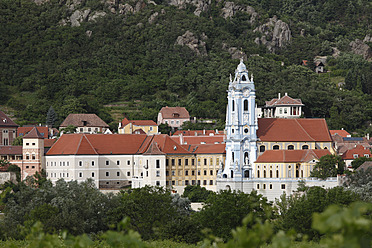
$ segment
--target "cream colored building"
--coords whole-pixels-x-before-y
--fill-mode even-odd
[[[157,134],[158,132],[158,127],[156,123],[154,121],[150,120],[129,120],[125,118],[119,123],[118,132],[120,134],[131,134],[135,133],[152,134]]]

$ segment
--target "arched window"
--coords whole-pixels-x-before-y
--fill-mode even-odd
[[[225,174],[223,174],[223,178],[227,178],[227,175]]]
[[[249,178],[249,170],[245,170],[244,172],[244,176],[245,178]]]
[[[248,100],[244,100],[244,111],[248,111]]]
[[[292,145],[288,145],[288,148],[286,149],[290,150],[294,150],[294,146]]]
[[[235,109],[235,102],[236,101],[232,100],[232,110],[234,113]]]
[[[309,149],[309,146],[307,145],[303,145],[302,148],[304,150]]]
[[[257,178],[260,178],[260,171],[258,169],[257,174]]]
[[[249,163],[249,161],[248,152],[245,152],[244,155],[244,164],[248,165]]]
[[[235,177],[234,176],[234,172],[232,170],[231,172],[231,178]]]
[[[266,170],[264,170],[263,174],[264,172],[264,178],[266,178]]]
[[[273,176],[272,170],[270,170],[270,178],[274,177]]]
[[[265,146],[263,145],[261,145],[259,149],[260,152],[264,152],[265,150]]]
[[[276,178],[279,178],[279,170],[276,170]]]
[[[324,147],[324,149],[329,149],[326,147]]]
[[[234,163],[234,152],[232,152],[232,160]]]
[[[246,81],[246,76],[244,74],[242,77],[242,81]]]
[[[273,150],[279,150],[280,146],[279,148],[279,145],[274,145],[273,148]]]

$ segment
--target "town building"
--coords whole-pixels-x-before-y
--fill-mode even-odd
[[[351,168],[351,162],[356,159],[361,157],[372,158],[372,155],[370,150],[366,148],[362,145],[356,145],[355,147],[346,151],[342,154],[342,158],[345,162],[345,163],[348,168]]]
[[[260,118],[297,118],[301,117],[302,113],[302,108],[304,105],[301,100],[302,99],[294,99],[290,97],[289,97],[287,93],[282,97],[281,96],[279,92],[278,97],[266,102],[265,106],[261,109],[260,108],[260,113],[262,113],[257,116]]]
[[[4,112],[0,111],[0,146],[11,146],[16,136],[18,125],[11,120]]]
[[[162,108],[158,114],[157,123],[158,125],[163,124],[168,124],[170,127],[175,128],[180,128],[184,122],[190,121],[190,116],[188,111],[183,107],[169,107],[167,106]]]
[[[118,132],[120,134],[126,134],[139,133],[141,129],[142,130],[144,134],[157,134],[158,132],[158,127],[156,123],[154,121],[150,120],[129,120],[125,118],[119,123]]]
[[[107,124],[100,118],[95,114],[69,114],[59,127],[59,131],[60,130],[69,126],[75,126],[76,128],[76,133],[86,133],[90,134],[95,133],[102,133],[109,132],[109,125]]]

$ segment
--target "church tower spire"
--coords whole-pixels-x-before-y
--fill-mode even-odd
[[[236,69],[234,79],[230,78],[228,89],[228,104],[227,109],[226,124],[225,128],[226,132],[226,159],[224,168],[222,174],[222,178],[229,178],[239,182],[243,178],[253,178],[253,162],[255,162],[257,158],[257,148],[256,143],[257,139],[256,132],[258,128],[255,111],[255,89],[252,74],[249,80],[248,70],[242,59]]]

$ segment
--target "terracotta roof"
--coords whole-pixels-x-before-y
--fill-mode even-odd
[[[152,142],[149,146],[147,150],[142,154],[147,155],[164,155],[165,153],[161,151],[160,150],[158,144],[156,142]]]
[[[220,143],[224,143],[224,137],[223,135],[220,135],[216,136],[183,136],[185,137],[177,136],[171,136],[170,138],[176,142],[180,144],[181,144],[181,140],[183,139],[183,145],[186,145],[191,144],[189,145],[196,144],[216,144],[216,142]]]
[[[153,143],[154,142],[155,142],[160,150],[161,151],[167,154],[186,154],[190,153],[190,152],[186,150],[186,149],[176,142],[170,138],[171,137],[165,134],[160,134],[158,135],[154,135]]]
[[[269,163],[282,162],[287,163],[306,162],[310,161],[314,159],[318,159],[323,156],[331,154],[328,149],[321,149],[323,150],[317,149],[310,149],[308,150],[268,150],[264,152],[261,156],[259,156],[255,163]]]
[[[196,150],[192,153],[199,154],[222,154],[226,153],[225,146],[226,148],[226,144],[201,144],[203,145],[198,145],[196,146]]]
[[[44,147],[51,147],[57,140],[58,139],[44,139]]]
[[[350,132],[349,134],[346,130],[329,130],[332,136],[336,134],[340,135],[342,137],[346,137],[350,136]]]
[[[136,154],[148,136],[144,135],[122,134],[63,134],[58,140],[50,149],[47,153],[47,155],[59,155],[64,154],[73,155],[77,154],[81,155],[86,154]]]
[[[69,114],[59,127],[66,127],[70,125],[72,125],[78,127],[86,126],[87,127],[103,127],[108,128],[109,126],[100,118],[95,114]]]
[[[171,136],[178,136],[182,134],[184,136],[208,136],[212,134],[215,135],[224,135],[224,131],[218,131],[218,129],[216,133],[216,130],[178,130]]]
[[[22,148],[23,150],[22,146],[0,146],[0,155],[22,155]]]
[[[262,141],[298,141],[327,142],[331,142],[332,140],[325,119],[295,119],[273,118],[258,118],[258,124],[257,137]]]
[[[266,101],[266,107],[277,106],[281,106],[294,105],[299,106],[297,105],[305,106],[302,103],[301,99],[294,99],[290,97],[287,95],[284,96],[280,98],[281,99],[275,98],[270,101]]]
[[[25,127],[19,127],[17,130],[17,135],[20,136],[24,136],[30,132],[35,126],[29,126]],[[36,126],[36,128],[42,136],[46,139],[48,138],[49,127],[40,126]]]
[[[34,138],[43,139],[44,137],[44,136],[40,134],[40,133],[36,127],[33,127],[31,131],[23,137],[23,139],[26,138]]]
[[[0,111],[0,127],[18,127],[18,125],[11,120],[4,112]]]
[[[125,117],[122,121],[122,125],[121,129],[122,128],[129,124],[130,123],[134,124],[132,125],[141,126],[157,126],[157,124],[152,120],[129,120],[126,118]]]
[[[137,129],[132,132],[132,134],[146,134],[141,128],[139,129]]]
[[[368,157],[372,157],[371,151],[363,146],[362,145],[358,145],[352,149],[348,150],[347,151],[343,153],[342,158],[345,160],[355,160],[354,155],[358,155],[358,157],[363,157],[367,154],[370,156]]]
[[[190,118],[189,113],[184,107],[163,107],[160,111],[159,113],[162,114],[162,118],[165,119],[188,119]]]

